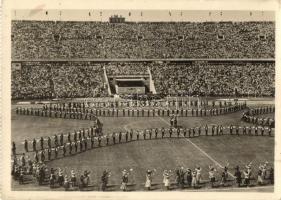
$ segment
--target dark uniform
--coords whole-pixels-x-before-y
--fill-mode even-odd
[[[34,151],[38,150],[36,148],[36,140],[34,138],[32,143],[33,147],[33,151]]]
[[[230,125],[230,135],[234,134],[233,133],[233,125]]]
[[[64,145],[62,146],[63,152],[63,156],[65,156],[66,152],[66,145]]]
[[[44,148],[44,141],[43,137],[40,138],[40,142],[41,150],[45,149]]]
[[[12,142],[12,151],[13,155],[16,155],[16,146],[15,142]]]
[[[128,143],[128,134],[129,136],[128,130],[125,134],[126,143],[127,141]]]
[[[113,140],[114,145],[116,142],[116,137],[115,133],[112,134]]]
[[[184,128],[183,132],[184,136],[185,138],[187,133],[187,128]]]
[[[156,128],[155,131],[155,137],[157,140],[158,132],[158,128]]]
[[[52,138],[48,137],[48,148],[51,148],[51,139]]]
[[[51,149],[48,148],[47,150],[48,160],[51,160],[51,153],[52,153]]]
[[[132,141],[133,134],[133,130],[131,128],[130,135],[130,141]]]
[[[162,135],[162,139],[164,137],[165,133],[165,129],[163,128],[161,129]]]
[[[180,128],[177,128],[177,137],[181,136],[180,135]]]
[[[119,136],[119,144],[121,142],[122,138],[122,133],[120,131]]]

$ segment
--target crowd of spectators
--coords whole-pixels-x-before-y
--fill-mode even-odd
[[[193,63],[179,64],[171,64],[165,63],[151,66],[151,71],[157,93],[169,95],[168,94],[178,95],[185,94],[185,95],[214,96],[274,96],[275,90],[274,82],[275,74],[275,66],[273,62],[259,63],[220,63],[198,62]]]
[[[274,22],[176,22],[163,22],[121,23],[97,22],[33,21],[12,21],[12,59],[46,59],[69,58],[137,58],[135,59],[144,58],[274,58],[275,47]]]
[[[149,75],[150,69],[157,94],[161,97],[168,95],[178,96],[187,95],[192,96],[196,95],[203,96],[275,96],[275,66],[274,62],[242,62],[214,63],[206,61],[199,62],[179,63],[147,63],[103,64],[99,64],[91,62],[61,62],[53,63],[31,62],[22,62],[21,69],[12,69],[12,95],[13,99],[63,98],[94,97],[100,97],[107,96],[107,84],[104,78],[104,66],[108,75]]]
[[[56,98],[92,97],[99,97],[107,94],[107,92],[103,76],[103,67],[98,64],[93,64],[86,62],[73,62],[55,63],[33,62],[23,62],[21,68],[12,70],[12,99],[33,99]]]
[[[21,67],[21,69],[12,70],[12,80],[11,87],[12,97],[13,99],[30,98],[47,98],[52,96],[51,81],[51,69],[49,65],[43,65],[43,66],[38,63],[23,63]]]
[[[148,64],[142,62],[134,63],[128,63],[125,62],[121,63],[116,63],[108,64],[106,65],[106,69],[107,75],[143,75],[147,75],[149,74],[148,69]]]

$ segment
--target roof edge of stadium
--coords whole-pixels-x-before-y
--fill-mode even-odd
[[[211,59],[213,58],[207,59],[209,58],[185,58],[157,59],[89,59],[85,58],[69,59],[64,58],[62,59],[31,59],[33,60],[25,59],[12,59],[12,62],[143,62],[162,61],[273,61],[271,62],[275,61],[275,58],[228,58],[223,59],[215,58]]]

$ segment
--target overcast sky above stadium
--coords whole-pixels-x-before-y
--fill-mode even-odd
[[[113,15],[121,15],[126,18],[126,21],[193,21],[197,22],[204,21],[275,21],[275,13],[272,11],[223,11],[217,10],[219,11],[210,10],[212,11],[178,10],[46,10],[38,8],[35,10],[16,10],[12,11],[12,19],[17,20],[53,20],[60,21],[58,20],[67,21],[108,21],[109,17]]]

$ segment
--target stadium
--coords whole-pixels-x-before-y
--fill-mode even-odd
[[[104,21],[94,21],[91,12],[87,13],[90,20],[71,21],[67,20],[37,20],[15,19],[11,21],[11,54],[12,148],[12,190],[21,191],[162,191],[243,191],[273,192],[274,179],[275,69],[275,20],[219,21],[136,21],[130,20],[132,13],[128,12],[128,17],[113,14]],[[165,11],[168,17],[174,15],[174,12]],[[50,12],[46,11],[42,15],[49,16]],[[99,17],[107,18],[100,12]],[[146,12],[141,12],[140,17],[144,16]],[[58,15],[63,16],[61,10]]]

